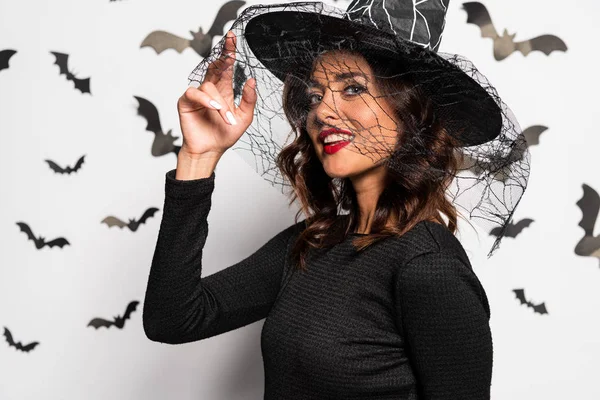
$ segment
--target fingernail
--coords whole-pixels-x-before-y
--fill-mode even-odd
[[[236,125],[237,123],[236,119],[230,111],[227,111],[226,114],[226,116],[229,121],[232,125]]]
[[[222,108],[222,107],[218,102],[214,100],[210,100],[209,103],[212,107],[218,110]]]
[[[189,83],[188,87],[192,87],[197,88],[200,86],[200,82],[197,81],[193,81]]]

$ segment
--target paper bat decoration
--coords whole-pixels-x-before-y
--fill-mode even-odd
[[[228,21],[236,19],[238,10],[245,4],[245,1],[232,0],[223,4],[219,10],[209,31],[205,35],[200,27],[198,32],[189,31],[194,39],[186,39],[165,31],[154,31],[145,37],[140,47],[152,47],[158,54],[167,49],[174,49],[179,53],[183,52],[186,48],[190,47],[203,58],[207,57],[211,52],[213,37],[223,35],[224,26]]]
[[[103,327],[110,328],[112,325],[120,329],[124,328],[125,321],[130,318],[131,314],[135,311],[140,301],[131,301],[128,305],[124,314],[123,317],[116,315],[112,321],[101,318],[95,318],[90,321],[87,326],[91,326],[97,329]]]
[[[73,73],[69,71],[68,66],[68,59],[69,55],[67,54],[56,52],[51,52],[56,58],[55,64],[59,66],[59,75],[65,74],[67,79],[67,80],[75,82],[74,83],[75,88],[79,90],[83,93],[90,93],[90,78],[81,79],[76,77]]]
[[[4,69],[8,69],[9,67],[9,62],[10,58],[17,52],[14,50],[7,49],[5,50],[0,51],[0,71]]]
[[[527,307],[533,308],[534,312],[538,313],[539,314],[548,314],[547,310],[545,306],[545,303],[535,304],[525,299],[524,289],[514,289],[513,292],[515,293],[516,297],[520,302],[521,305],[526,303]]]
[[[600,196],[594,189],[586,184],[582,184],[583,192],[583,196],[578,200],[576,204],[580,209],[582,213],[582,217],[578,224],[584,231],[584,236],[578,242],[575,247],[574,251],[578,256],[595,257],[600,260],[600,235],[594,236],[594,229],[600,209]]]
[[[520,234],[522,230],[530,225],[534,221],[528,218],[524,218],[515,224],[512,223],[512,220],[507,224],[505,233],[504,234],[505,237],[510,237],[515,238],[519,234]],[[502,227],[497,227],[490,230],[490,235],[496,236],[500,236]]]
[[[522,132],[525,137],[528,147],[534,146],[535,145],[539,145],[539,141],[540,135],[548,129],[546,126],[540,125],[534,125],[529,127]]]
[[[172,130],[170,130],[165,134],[162,129],[159,114],[157,108],[149,101],[141,97],[135,96],[134,97],[138,102],[137,114],[146,119],[147,123],[146,130],[154,133],[155,134],[151,149],[151,154],[156,157],[164,155],[172,152],[177,156],[182,146],[174,145],[174,142],[180,137],[171,135]]]
[[[68,173],[66,174],[71,174],[72,172],[76,172],[80,169],[82,164],[83,164],[85,155],[82,155],[76,163],[74,167],[66,166],[68,167],[64,168],[61,167],[53,161],[48,159],[45,160],[53,171],[61,174]]]
[[[472,157],[467,153],[463,154],[463,159],[459,170],[468,170],[477,175],[487,174],[493,179],[505,182],[511,175],[513,168],[519,168],[519,164],[524,161],[528,155],[528,144],[524,131],[514,143],[512,148],[508,154],[496,154],[490,153],[487,159],[483,160]],[[535,129],[527,135],[535,137]]]
[[[109,227],[116,226],[120,228],[127,227],[132,231],[135,232],[141,224],[146,222],[147,219],[153,216],[158,210],[158,208],[152,207],[146,210],[138,221],[134,219],[129,219],[129,222],[127,223],[113,216],[109,216],[103,219],[101,222],[107,224]]]
[[[32,342],[26,345],[24,345],[20,342],[15,342],[9,329],[5,327],[4,328],[4,335],[10,347],[14,347],[18,350],[22,351],[23,352],[28,352],[34,349],[39,343],[40,342]]]
[[[37,240],[27,223],[21,222],[15,223],[20,227],[20,231],[27,234],[28,239],[33,240],[37,249],[41,249],[45,246],[51,247],[57,246],[61,248],[66,245],[71,245],[64,237],[60,237],[48,242],[46,242],[44,237],[40,236]]]
[[[525,56],[534,51],[540,51],[547,55],[555,51],[561,51],[566,52],[567,47],[563,40],[556,36],[547,34],[538,36],[528,40],[517,42],[513,41],[516,34],[509,35],[505,28],[502,36],[498,34],[494,26],[487,8],[481,2],[466,2],[461,6],[467,13],[467,23],[471,23],[477,25],[481,30],[481,34],[483,38],[489,38],[493,39],[493,52],[496,60],[500,61],[506,58],[516,51],[520,51]]]

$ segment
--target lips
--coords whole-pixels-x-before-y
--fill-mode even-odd
[[[323,144],[325,139],[328,135],[335,134],[342,134],[346,135],[355,136],[349,131],[336,128],[330,128],[320,132],[319,137],[319,139]]]
[[[331,128],[322,131],[319,135],[319,140],[323,143],[325,154],[333,154],[350,143],[351,139],[344,140],[344,137],[338,135],[347,135],[352,138],[355,136],[349,131],[336,128]],[[330,135],[336,135],[338,140],[334,141],[336,142],[325,143],[325,139]]]

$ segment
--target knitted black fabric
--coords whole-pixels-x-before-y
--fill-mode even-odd
[[[286,261],[291,244],[304,225],[302,221],[283,230],[244,260],[209,276],[202,277],[202,252],[208,233],[207,217],[210,209],[215,173],[207,178],[185,181],[175,179],[175,169],[166,173],[165,198],[161,225],[149,275],[143,310],[144,331],[150,340],[172,344],[192,342],[233,330],[265,318],[261,338],[265,380],[264,399],[418,399],[445,400],[490,399],[493,347],[489,324],[490,310],[486,295],[459,240],[443,226],[432,222],[421,222],[401,238],[388,238],[359,253],[352,248],[351,237],[330,249],[320,251],[311,259],[306,272],[294,271]]]

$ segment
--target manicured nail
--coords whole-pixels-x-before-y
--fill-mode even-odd
[[[192,87],[197,88],[200,86],[200,82],[194,81],[193,81],[189,83],[188,87]]]
[[[236,119],[230,111],[227,111],[226,114],[226,116],[229,121],[232,125],[236,125],[237,123]]]
[[[222,107],[218,102],[214,100],[210,100],[209,103],[212,107],[218,110],[222,108]]]

